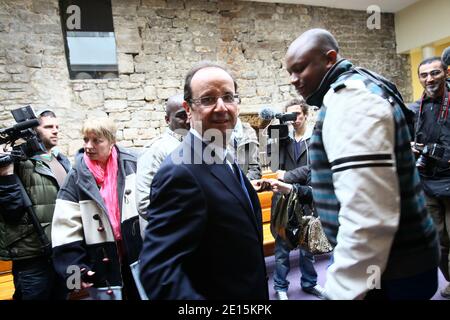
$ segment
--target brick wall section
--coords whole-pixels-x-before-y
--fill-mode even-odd
[[[122,145],[140,147],[162,132],[165,126],[163,106],[166,99],[173,94],[182,92],[183,80],[187,71],[196,62],[206,59],[227,63],[236,75],[242,98],[241,113],[255,113],[263,106],[280,107],[297,94],[289,84],[288,74],[283,67],[283,58],[289,43],[304,31],[312,27],[322,27],[331,31],[340,43],[343,56],[362,66],[373,69],[396,82],[407,101],[412,95],[409,57],[395,54],[394,15],[382,14],[381,30],[370,30],[365,26],[368,15],[364,12],[307,6],[223,0],[112,0],[112,5],[120,75],[118,79],[100,80],[69,80],[60,23],[57,0],[8,0],[0,2],[0,120],[4,126],[13,124],[9,110],[30,102],[36,109],[48,105],[55,110],[61,121],[61,150],[71,156],[83,144],[78,130],[86,117],[108,114],[117,120],[119,127],[118,137]]]

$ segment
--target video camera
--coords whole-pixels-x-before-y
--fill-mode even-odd
[[[31,106],[28,105],[23,107],[12,110],[11,112],[16,122],[14,126],[3,129],[0,129],[0,145],[4,144],[12,146],[12,151],[9,153],[0,155],[0,167],[5,166],[13,162],[24,161],[35,155],[45,153],[46,149],[42,142],[37,135],[37,134],[32,128],[39,126],[39,120],[37,119]],[[22,138],[25,142],[15,146],[16,141]]]
[[[268,107],[262,109],[259,113],[259,117],[265,120],[279,119],[280,123],[279,125],[269,125],[268,130],[268,134],[269,138],[274,139],[279,139],[279,141],[285,141],[289,136],[289,131],[286,122],[293,121],[297,120],[297,113],[293,112],[294,113],[279,113],[275,112],[272,108]]]
[[[14,126],[0,130],[0,144],[10,145],[12,149],[11,153],[0,154],[0,167],[9,165],[14,162],[24,161],[35,155],[45,153],[46,149],[36,132],[32,128],[39,126],[39,120],[37,119],[31,106],[28,105],[23,107],[12,110],[11,112],[16,122]],[[32,224],[36,231],[41,244],[41,250],[45,256],[51,256],[51,243],[46,234],[33,208],[33,205],[21,181],[19,180],[24,207]],[[20,139],[25,140],[25,142],[15,146],[15,142]]]

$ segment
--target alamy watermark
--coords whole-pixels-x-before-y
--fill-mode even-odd
[[[79,6],[75,5],[71,5],[67,7],[66,12],[69,16],[67,17],[66,24],[67,30],[80,30],[81,28],[81,10]]]
[[[379,266],[375,265],[371,265],[367,267],[366,272],[369,275],[366,281],[367,287],[370,290],[377,289],[381,289],[381,269]]]
[[[381,29],[381,8],[377,5],[370,5],[367,9],[367,14],[371,15],[368,17],[366,22],[367,28],[371,30],[376,29]]]
[[[201,122],[196,125],[197,132],[202,132],[202,139],[197,138],[193,139],[188,143],[182,144],[180,152],[172,152],[170,156],[173,164],[177,165],[182,164],[224,164],[226,160],[223,156],[223,151],[227,145],[227,143],[232,136],[234,130],[230,129],[223,131],[213,128],[202,131],[201,128]],[[263,165],[272,164],[270,165],[278,167],[280,163],[280,145],[283,139],[280,139],[280,130],[274,128],[271,132],[271,136],[270,140],[263,132],[265,130],[260,130],[259,135],[259,141],[267,141],[268,144],[271,144],[271,153],[265,156]],[[185,137],[188,133],[186,129],[176,129],[175,132]],[[227,158],[228,161],[236,161],[240,166],[246,163],[241,163],[238,161],[245,161],[245,159],[233,159]]]
[[[77,265],[69,265],[66,270],[66,273],[70,275],[69,276],[66,281],[66,285],[69,290],[81,290],[81,270],[79,266]]]

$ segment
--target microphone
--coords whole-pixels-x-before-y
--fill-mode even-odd
[[[11,127],[4,129],[0,130],[0,134],[11,134],[14,132],[18,132],[31,128],[39,126],[39,120],[37,119],[31,119],[33,120],[29,120],[21,122],[20,122]]]
[[[443,51],[442,55],[442,59],[444,63],[448,66],[450,65],[450,46],[448,47]]]
[[[20,122],[13,126],[14,130],[20,131],[31,128],[39,126],[40,124],[38,119],[32,119],[26,121]]]
[[[274,110],[272,108],[268,107],[263,107],[259,112],[259,117],[264,120],[270,120],[274,119],[276,114]]]
[[[272,108],[268,107],[264,107],[264,108],[260,110],[259,115],[260,118],[264,120],[271,120],[275,118],[280,120],[280,122],[293,121],[295,121],[297,117],[297,113],[284,113],[286,114],[275,112]]]

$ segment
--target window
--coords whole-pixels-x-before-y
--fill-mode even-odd
[[[111,0],[59,0],[62,26],[65,39],[65,45],[66,55],[70,77],[72,79],[96,79],[117,78],[118,72],[115,37],[113,26]]]

